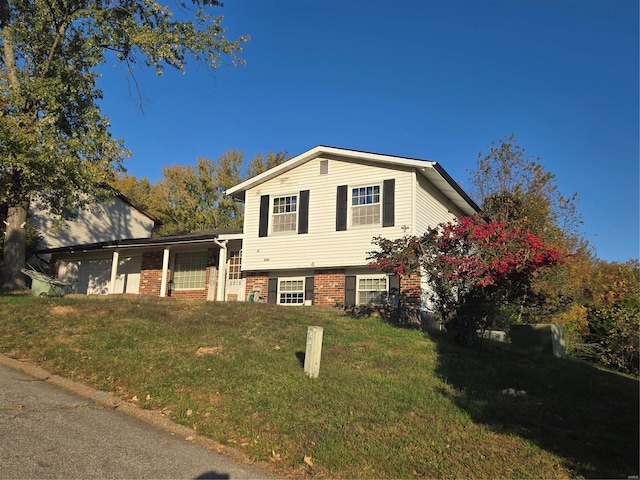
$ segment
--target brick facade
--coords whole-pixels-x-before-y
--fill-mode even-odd
[[[406,305],[414,307],[420,307],[421,303],[421,278],[417,275],[412,275],[408,277],[400,277],[400,291],[404,298],[403,303]]]
[[[268,289],[268,282],[269,278],[267,272],[247,272],[246,277],[245,289],[246,294],[245,297],[248,301],[251,294],[256,290],[260,290],[260,297],[259,301],[266,303],[267,299]]]
[[[143,254],[141,267],[139,293],[157,296],[160,296],[162,280],[162,276],[163,250],[153,252],[148,252]],[[211,284],[213,289],[218,282],[210,282],[210,276],[216,269],[218,262],[218,250],[210,247],[207,252],[207,262],[205,280],[205,287],[201,289],[187,290],[169,290],[166,295],[176,298],[206,300],[208,297],[208,289]],[[170,268],[167,273],[167,283],[171,277]]]
[[[139,293],[156,296],[160,296],[162,276],[163,250],[153,252],[147,252],[142,255],[142,259],[140,276]]]
[[[345,298],[345,270],[339,269],[331,270],[318,270],[314,272],[314,292],[313,305],[324,307],[333,307],[344,304]],[[413,276],[400,278],[400,290],[403,297],[403,304],[408,306],[417,307],[421,306],[421,284],[420,277],[416,275],[411,275]],[[260,289],[261,295],[260,301],[267,302],[269,276],[267,272],[246,272],[246,299],[256,289]]]
[[[344,303],[345,293],[345,270],[325,270],[314,272],[314,295],[313,304],[320,306],[333,306]]]

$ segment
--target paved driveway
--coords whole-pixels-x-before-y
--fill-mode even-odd
[[[275,477],[255,467],[239,463],[208,448],[205,440],[191,436],[187,439],[188,430],[164,420],[159,422],[160,428],[138,418],[151,415],[148,411],[133,413],[130,405],[113,408],[114,397],[64,380],[32,367],[26,368],[0,355],[0,479],[213,479],[258,479]]]

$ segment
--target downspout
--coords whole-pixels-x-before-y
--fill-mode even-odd
[[[218,277],[217,285],[216,300],[221,301],[225,301],[226,279],[226,271],[227,251],[227,247],[228,239],[221,242],[215,239],[214,238],[214,242],[220,249],[219,254]]]
[[[167,277],[169,261],[169,256],[170,252],[169,248],[165,248],[163,252],[162,274],[161,281],[160,293],[160,297],[165,297],[167,290]]]
[[[109,294],[115,294],[115,286],[117,278],[117,273],[119,262],[119,250],[114,250],[112,257],[112,262],[110,280],[109,290]]]

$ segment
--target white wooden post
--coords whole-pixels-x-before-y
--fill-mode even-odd
[[[162,276],[161,280],[160,297],[165,297],[167,290],[167,278],[169,259],[170,250],[167,248],[165,248],[163,253]]]
[[[112,258],[111,273],[110,277],[109,294],[115,293],[115,286],[117,278],[117,273],[119,262],[119,253],[117,250],[113,252]]]
[[[219,242],[217,240],[216,242],[220,248],[219,254],[218,273],[217,291],[216,296],[216,300],[221,301],[225,301],[226,277],[227,247],[227,240]]]

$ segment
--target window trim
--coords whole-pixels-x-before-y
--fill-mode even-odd
[[[276,302],[278,305],[291,306],[300,306],[304,305],[306,298],[305,292],[306,282],[306,277],[302,276],[298,276],[294,277],[278,277],[277,282],[277,287]],[[281,284],[284,282],[296,282],[301,280],[302,285],[300,290],[291,290],[287,292],[292,293],[302,293],[301,302],[281,302]]]
[[[348,185],[348,197],[347,201],[348,213],[348,224],[350,228],[363,228],[380,226],[382,225],[383,201],[384,201],[382,183],[376,182],[364,184],[354,185]],[[378,222],[354,224],[354,208],[369,207],[374,205],[378,207]],[[378,196],[378,201],[376,202],[354,205],[354,190],[365,189],[370,187],[378,189],[377,194],[371,193]]]
[[[355,275],[356,279],[355,284],[355,297],[356,305],[376,305],[374,306],[383,305],[387,301],[389,297],[389,293],[390,285],[389,275],[382,273],[374,274],[365,274]],[[366,302],[361,302],[361,292],[382,292],[382,290],[365,290],[360,288],[360,281],[368,279],[385,279],[385,284],[384,297],[380,303]]]
[[[237,250],[230,250],[228,255],[227,266],[227,280],[238,280],[242,279],[242,248]]]
[[[270,233],[273,235],[290,235],[298,233],[300,205],[300,192],[295,192],[297,193],[286,194],[275,196],[271,196],[269,207],[269,213]],[[275,231],[274,228],[276,224],[275,219],[277,215],[290,215],[291,213],[295,213],[295,222],[292,229],[281,231]],[[275,204],[278,199],[295,198],[295,212],[274,213]]]
[[[207,281],[206,279],[209,260],[208,251],[196,250],[194,251],[182,251],[174,253],[171,268],[171,276],[170,278],[173,291],[184,291],[205,290]],[[202,276],[202,286],[198,287],[177,287],[175,277],[177,273],[184,273],[177,270],[177,266],[181,255],[185,256],[188,255],[194,256],[195,255],[204,255],[204,263],[202,272],[198,271]]]

